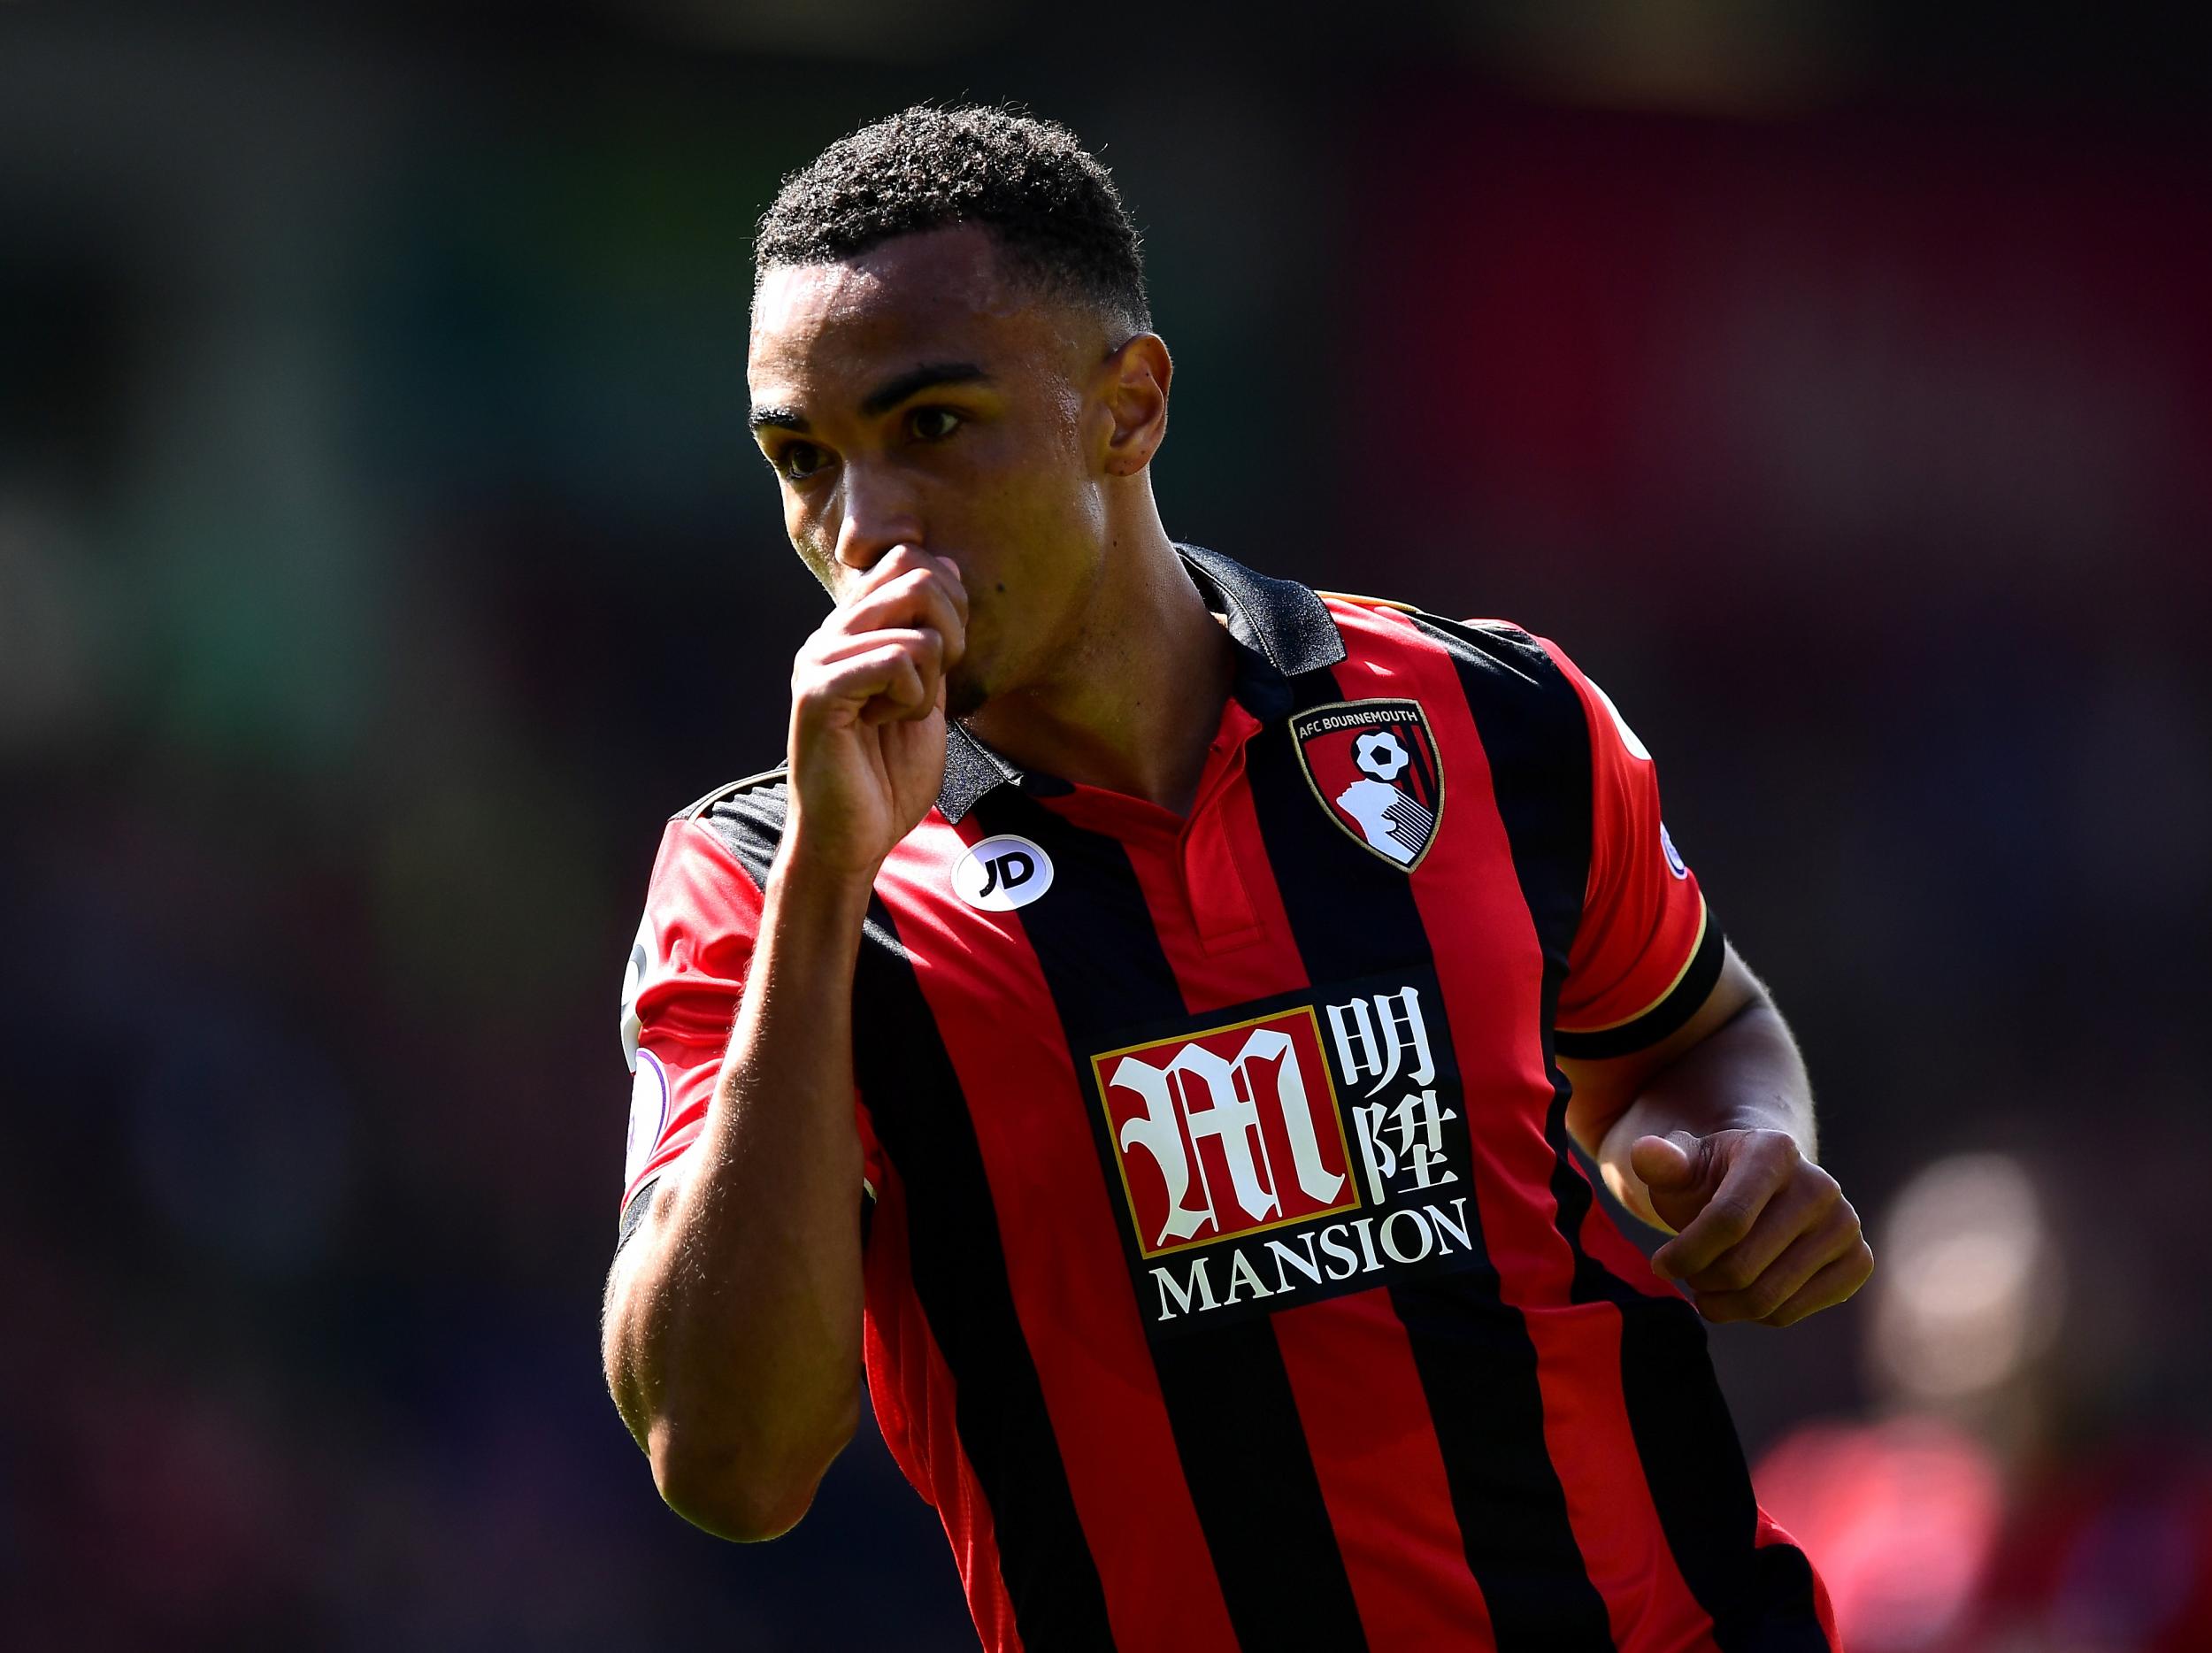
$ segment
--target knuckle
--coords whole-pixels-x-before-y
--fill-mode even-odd
[[[1728,1291],[1738,1291],[1752,1286],[1758,1277],[1758,1271],[1746,1259],[1731,1256],[1722,1257],[1709,1269],[1708,1273],[1717,1288]]]
[[[1717,1202],[1709,1212],[1708,1233],[1714,1238],[1732,1243],[1747,1236],[1751,1226],[1751,1213],[1744,1204],[1732,1201],[1725,1203]]]

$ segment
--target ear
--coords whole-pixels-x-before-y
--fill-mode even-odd
[[[1106,358],[1101,365],[1102,402],[1110,419],[1102,459],[1102,467],[1110,475],[1133,476],[1145,469],[1164,439],[1172,362],[1164,342],[1156,333],[1140,332]]]

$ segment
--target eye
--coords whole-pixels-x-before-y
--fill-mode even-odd
[[[910,432],[918,440],[933,442],[946,440],[964,422],[961,415],[950,409],[938,406],[917,408],[908,417]]]
[[[782,477],[794,482],[806,480],[826,466],[827,460],[825,451],[815,444],[804,442],[795,442],[784,445],[773,457],[772,463]]]

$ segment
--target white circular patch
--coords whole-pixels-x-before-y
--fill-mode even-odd
[[[1050,888],[1054,874],[1052,863],[1041,846],[1019,835],[1002,834],[985,839],[969,849],[956,865],[952,875],[953,889],[965,903],[985,911],[1009,911],[1036,901]]]
[[[1677,849],[1668,831],[1663,823],[1661,828],[1661,837],[1663,849],[1672,875],[1678,880],[1686,879],[1688,872],[1686,863]]]
[[[1387,730],[1374,730],[1358,735],[1355,744],[1355,763],[1360,770],[1377,780],[1386,782],[1393,781],[1409,765],[1410,757],[1396,737]]]
[[[626,1188],[635,1180],[658,1142],[666,1123],[669,1101],[668,1078],[661,1063],[649,1049],[638,1050],[629,1114],[624,1177]]]

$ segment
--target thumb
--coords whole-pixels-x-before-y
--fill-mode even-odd
[[[1636,1175],[1653,1191],[1685,1189],[1694,1186],[1698,1178],[1697,1138],[1686,1132],[1677,1132],[1666,1136],[1644,1135],[1631,1144],[1630,1165]]]

